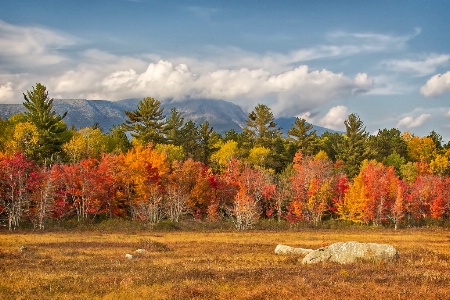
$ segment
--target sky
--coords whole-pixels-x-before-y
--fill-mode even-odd
[[[304,1],[230,0],[226,1],[150,0],[4,0],[0,12],[0,103],[23,103],[23,93],[40,83],[46,86],[52,98],[103,100],[152,97],[164,101],[181,101],[185,99],[219,99],[233,102],[249,112],[259,103],[269,106],[276,117],[301,117],[313,124],[337,130],[345,130],[344,121],[352,112],[360,117],[369,133],[376,134],[379,129],[394,128],[424,137],[433,130],[442,135],[445,141],[450,141],[450,0]]]

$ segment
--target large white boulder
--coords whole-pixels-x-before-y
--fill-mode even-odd
[[[302,261],[303,264],[310,264],[322,262],[334,262],[342,264],[346,264],[361,261],[391,261],[397,259],[399,256],[398,251],[392,246],[387,244],[367,243],[361,243],[353,241],[351,242],[340,242],[312,251],[306,255]]]

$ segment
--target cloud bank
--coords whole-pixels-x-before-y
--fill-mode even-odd
[[[16,26],[0,21],[0,103],[22,103],[22,93],[30,89],[37,82],[44,84],[53,98],[79,98],[117,100],[126,98],[151,96],[161,100],[180,100],[188,98],[197,98],[220,99],[231,101],[251,110],[257,103],[269,104],[276,116],[294,116],[316,109],[330,101],[344,97],[350,97],[370,91],[374,82],[365,72],[350,76],[324,69],[311,69],[308,65],[297,62],[325,56],[335,56],[364,51],[364,47],[344,45],[338,46],[319,46],[315,48],[301,49],[287,54],[271,53],[263,55],[250,53],[237,50],[216,60],[214,56],[202,59],[190,57],[163,58],[156,54],[117,55],[97,49],[88,49],[74,50],[83,43],[77,38],[45,28]],[[239,59],[229,59],[240,53]]]

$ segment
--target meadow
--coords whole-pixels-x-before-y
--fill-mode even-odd
[[[403,229],[399,230],[358,227],[343,229],[308,229],[276,231],[272,230],[255,230],[240,232],[226,229],[197,231],[137,230],[73,230],[45,232],[14,232],[0,231],[0,299],[265,299],[450,299],[450,230],[442,228]],[[398,249],[401,258],[395,262],[360,262],[348,265],[325,263],[313,265],[301,265],[302,256],[280,256],[274,254],[274,248],[278,243],[305,248],[317,248],[339,241],[351,241],[389,243]],[[135,253],[136,249],[146,249],[144,253]],[[133,255],[132,260],[125,257],[126,253]]]

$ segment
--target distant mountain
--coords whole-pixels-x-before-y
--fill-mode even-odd
[[[141,99],[133,98],[116,101],[100,100],[72,99],[54,99],[53,106],[57,114],[62,114],[67,111],[67,115],[64,120],[70,129],[72,126],[77,129],[94,125],[96,123],[107,132],[115,125],[123,124],[126,119],[125,110],[131,111],[136,109]],[[182,101],[173,101],[163,102],[162,106],[166,115],[169,115],[172,108],[176,108],[183,116],[187,120],[191,120],[199,125],[207,120],[212,128],[217,132],[222,134],[228,130],[233,129],[237,132],[241,132],[245,126],[248,115],[241,107],[228,101],[204,99],[190,99]],[[4,119],[8,118],[12,115],[20,112],[24,112],[26,108],[21,104],[0,104],[0,117]],[[275,121],[285,135],[295,121],[295,117],[290,118],[277,118]],[[319,135],[326,131],[333,131],[328,129],[313,125]]]

